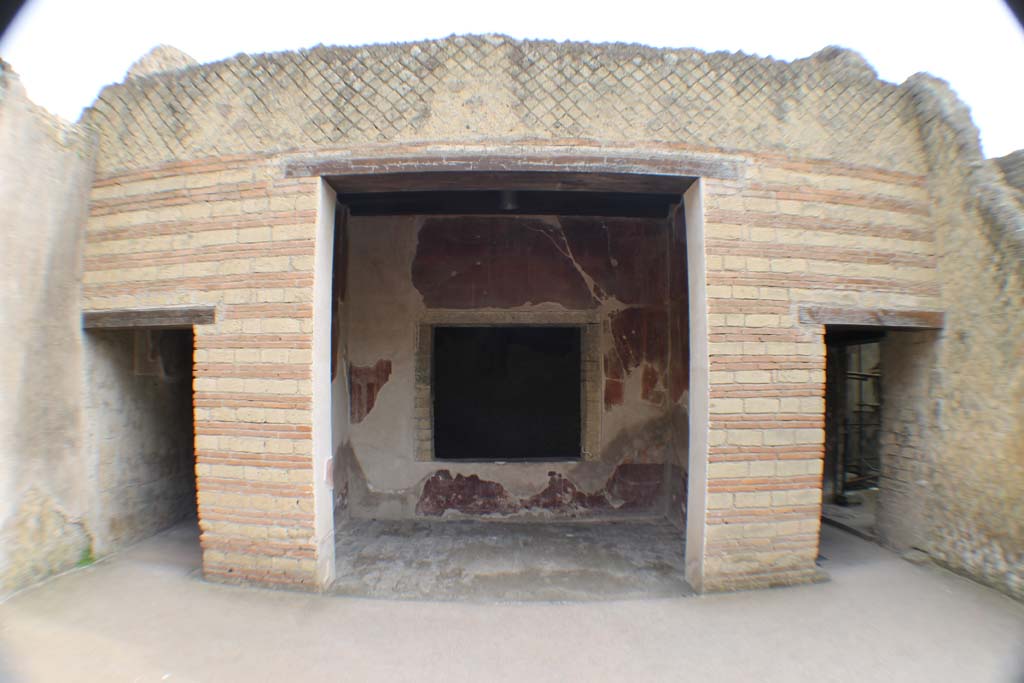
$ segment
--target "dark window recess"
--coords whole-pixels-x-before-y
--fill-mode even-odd
[[[581,330],[577,327],[492,326],[488,327],[434,327],[432,380],[434,408],[433,434],[436,459],[501,461],[512,460],[551,460],[580,459],[581,444]]]

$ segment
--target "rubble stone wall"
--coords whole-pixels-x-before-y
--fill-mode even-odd
[[[80,414],[82,358],[80,327],[80,294],[82,235],[93,164],[93,142],[85,130],[60,120],[29,102],[17,76],[0,60],[0,324],[7,335],[0,352],[0,596],[69,568],[92,553],[92,530],[88,519],[90,471],[79,457],[82,442]]]
[[[947,318],[931,381],[938,384],[935,414],[939,427],[933,455],[925,550],[943,564],[1019,598],[1024,597],[1024,369],[1024,204],[1012,185],[1012,158],[1020,159],[1020,153],[1003,158],[1004,175],[982,158],[977,133],[967,110],[945,83],[926,76],[915,76],[910,84],[920,111],[921,131],[929,165],[928,183],[938,250],[942,303]]]

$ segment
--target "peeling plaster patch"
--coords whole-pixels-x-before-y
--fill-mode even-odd
[[[593,281],[595,291],[607,293],[603,298],[613,297],[624,305],[655,305],[663,303],[668,286],[666,269],[665,240],[665,219],[652,219],[561,217],[560,222],[562,233],[575,262]]]
[[[634,425],[623,430],[607,445],[602,453],[602,459],[607,465],[607,471],[611,472],[614,467],[626,464],[663,464],[673,453],[673,433],[672,414],[661,414],[640,424]],[[679,449],[678,443],[675,448]]]
[[[642,382],[642,390],[641,397],[645,400],[657,404],[663,403],[664,392],[657,390],[661,380],[661,375],[650,364],[645,364],[643,369]]]
[[[336,457],[340,458],[335,464],[335,482],[344,481],[345,491],[344,506],[340,505],[336,495],[335,519],[339,522],[350,516],[353,509],[372,509],[381,512],[400,512],[402,516],[412,516],[411,496],[405,491],[396,492],[371,489],[361,464],[350,443],[347,443],[336,451]]]
[[[350,366],[350,387],[351,403],[350,416],[353,423],[360,423],[373,408],[378,394],[380,390],[390,377],[392,369],[391,360],[377,360],[373,366]]]
[[[350,472],[355,458],[351,443],[347,441],[335,450],[332,472],[332,480],[334,500],[334,511],[336,524],[347,516],[350,496]]]
[[[573,509],[605,509],[612,506],[602,490],[589,495],[579,490],[577,486],[570,480],[555,472],[550,472],[548,485],[541,492],[521,502],[523,508],[527,509],[536,508],[547,510],[563,512]]]
[[[33,488],[25,492],[16,513],[9,519],[0,533],[3,547],[10,553],[0,571],[0,585],[6,590],[15,590],[39,581],[46,577],[74,567],[84,556],[91,555],[93,541],[82,520],[72,516],[53,499],[37,489]]]
[[[536,219],[473,216],[426,219],[420,230],[416,253],[412,266],[412,280],[427,307],[463,309],[487,307],[508,308],[534,303],[553,302],[574,309],[595,308],[597,302],[580,270],[564,247],[564,239],[558,227]]]
[[[624,385],[621,380],[613,379],[606,379],[604,390],[604,401],[606,410],[610,410],[614,406],[623,405],[624,401]]]
[[[680,404],[689,386],[689,336],[688,332],[689,322],[685,301],[681,304],[673,303],[669,319],[671,342],[671,347],[669,363],[669,396],[672,403]]]
[[[619,464],[601,489],[591,493],[584,492],[570,479],[554,471],[549,472],[548,485],[535,495],[517,500],[499,483],[480,479],[477,475],[464,476],[460,474],[453,478],[449,470],[436,471],[425,483],[416,510],[419,515],[440,516],[449,510],[470,515],[496,514],[503,515],[539,510],[562,513],[608,510],[646,510],[654,508],[661,497],[665,468],[661,463]]]
[[[506,217],[449,217],[426,219],[421,229],[411,276],[429,308],[513,307],[531,303],[554,302],[570,308],[592,308],[602,302],[617,305],[652,305],[662,302],[668,287],[664,246],[664,219],[603,219],[566,217],[547,220]]]
[[[468,514],[506,514],[516,511],[519,506],[517,501],[511,497],[502,485],[496,482],[482,480],[476,475],[464,476],[460,474],[453,479],[449,470],[440,470],[425,481],[422,494],[416,506],[416,514],[439,516],[449,509]]]
[[[621,404],[625,399],[622,378],[638,368],[642,369],[641,399],[655,405],[664,404],[667,389],[665,371],[667,365],[668,345],[667,315],[664,309],[659,307],[628,307],[610,315],[611,330],[614,346],[605,356],[606,375],[614,380],[605,384],[605,408]]]
[[[663,485],[664,475],[664,467],[660,464],[637,463],[633,464],[626,463],[618,466],[607,483],[605,489],[610,498],[621,502],[619,509],[634,510],[641,510],[653,508],[657,503]]]
[[[615,349],[624,368],[628,371],[646,362],[661,370],[665,368],[667,353],[667,334],[664,308],[658,307],[630,307],[614,313],[610,316]]]
[[[688,478],[687,471],[678,465],[671,462],[666,468],[667,508],[666,518],[680,530],[685,532],[686,522],[686,511]]]
[[[687,251],[684,216],[681,205],[670,220],[668,277],[669,281],[669,336],[670,340],[668,388],[670,401],[678,405],[683,401],[689,385],[689,292],[687,269]]]

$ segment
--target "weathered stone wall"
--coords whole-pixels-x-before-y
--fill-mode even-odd
[[[350,481],[352,515],[372,517],[473,514],[587,517],[620,513],[663,515],[666,494],[665,467],[674,449],[668,417],[670,406],[679,406],[686,385],[669,390],[668,227],[666,219],[627,219],[471,216],[352,218],[349,223],[348,340],[352,402]],[[440,462],[417,457],[417,392],[431,389],[417,380],[417,336],[423,323],[532,324],[580,324],[581,314],[597,328],[598,349],[594,349],[595,392],[584,418],[584,432],[595,430],[593,452],[585,454],[581,462],[487,463]]]
[[[351,423],[351,410],[349,392],[350,365],[349,360],[349,299],[347,291],[349,252],[347,211],[343,206],[336,210],[335,225],[332,294],[333,315],[332,320],[332,385],[332,423],[331,427],[332,443],[332,479],[335,526],[344,521],[349,515],[350,470],[353,459],[350,433]]]
[[[1019,192],[1024,192],[1024,150],[1018,150],[1010,154],[993,160],[992,161],[999,169],[1005,180],[1010,186]]]
[[[90,520],[95,554],[101,555],[147,537],[195,513],[194,460],[193,454],[191,348],[190,331],[176,332],[164,342],[181,347],[169,350],[187,359],[187,368],[177,376],[167,376],[164,368],[154,365],[153,374],[135,373],[135,334],[131,331],[96,331],[85,335],[86,370],[83,415],[84,444],[82,458],[89,468],[94,489],[90,491]]]
[[[707,290],[707,328],[710,412],[707,478],[690,482],[704,497],[701,590],[794,583],[815,577],[820,499],[824,365],[823,328],[797,320],[801,303],[933,310],[941,305],[926,157],[912,88],[881,83],[857,55],[831,49],[791,64],[742,56],[615,46],[522,42],[490,37],[357,49],[318,48],[307,52],[245,57],[131,81],[105,90],[88,118],[102,140],[88,233],[85,294],[87,308],[194,303],[216,303],[219,322],[197,329],[197,437],[200,509],[207,575],[299,583],[311,582],[317,553],[312,537],[309,354],[311,316],[310,291],[317,176],[326,171],[365,173],[430,168],[567,170],[676,173],[704,176],[703,273],[695,276]],[[375,369],[380,354],[349,363]]]
[[[881,345],[882,397],[882,413],[880,441],[881,470],[876,525],[880,542],[896,550],[927,547],[931,524],[929,513],[935,469],[939,426],[936,413],[937,393],[935,365],[937,353],[938,332],[930,331],[909,332],[889,331]]]
[[[940,261],[942,304],[948,315],[937,359],[940,400],[936,409],[941,427],[934,453],[933,498],[928,502],[930,522],[926,550],[941,562],[1020,598],[1024,594],[1024,363],[1024,210],[993,166],[982,159],[977,134],[966,109],[943,82],[920,75],[910,83],[920,111],[921,129],[929,166],[928,185]]]
[[[78,457],[81,444],[79,405],[82,363],[79,312],[82,228],[92,174],[92,141],[80,128],[63,122],[29,102],[17,77],[4,62],[0,62],[0,324],[6,335],[0,353],[0,596],[72,566],[90,551],[92,533],[87,520],[86,474]]]

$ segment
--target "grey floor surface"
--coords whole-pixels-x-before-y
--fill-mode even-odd
[[[339,529],[336,556],[338,580],[331,592],[356,597],[474,601],[580,601],[683,596],[692,593],[684,580],[683,537],[671,524],[660,520],[590,523],[537,523],[470,521],[384,521],[362,520],[348,522]]]
[[[877,532],[876,528],[878,488],[851,492],[847,495],[851,504],[843,506],[832,503],[824,503],[822,510],[823,519],[837,526],[869,540],[877,539]]]
[[[822,567],[831,574],[831,582],[776,590],[689,597],[527,603],[387,600],[304,594],[206,583],[197,572],[199,558],[195,530],[179,527],[93,565],[56,578],[0,604],[0,681],[886,681],[1024,682],[1024,605],[968,580],[933,567],[913,565],[872,544],[833,528],[823,528]]]

